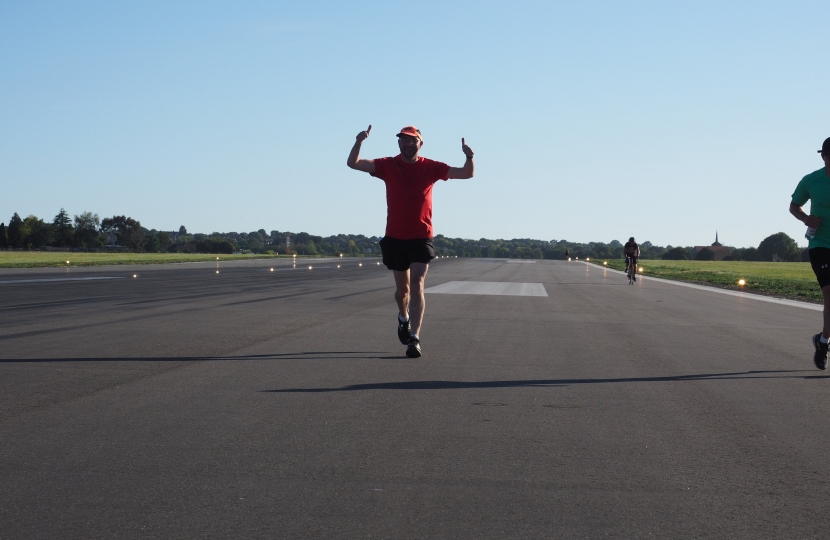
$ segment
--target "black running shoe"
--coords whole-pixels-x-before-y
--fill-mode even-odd
[[[408,340],[407,345],[406,355],[411,358],[416,358],[421,357],[420,339],[410,336]]]
[[[817,368],[821,370],[825,370],[828,362],[828,343],[821,343],[820,339],[821,333],[820,333],[813,336],[813,343],[815,347],[814,363]]]
[[[398,329],[397,331],[400,343],[407,346],[409,338],[411,334],[411,325],[410,320],[403,322],[401,321],[398,315]]]

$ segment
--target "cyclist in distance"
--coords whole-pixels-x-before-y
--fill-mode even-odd
[[[628,242],[624,246],[623,253],[626,259],[626,274],[628,274],[632,267],[634,270],[633,278],[636,282],[636,272],[637,264],[640,254],[639,246],[635,241],[634,237],[630,237]]]

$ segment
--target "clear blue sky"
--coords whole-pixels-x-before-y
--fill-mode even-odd
[[[472,180],[441,182],[434,189],[435,232],[454,237],[525,237],[588,242],[634,237],[657,244],[690,245],[712,242],[716,228],[726,245],[755,246],[767,235],[783,230],[804,244],[803,227],[786,212],[790,195],[801,177],[823,166],[816,151],[830,132],[830,36],[826,2],[432,2],[272,2],[49,2],[0,0],[0,222],[17,213],[51,219],[63,206],[73,215],[89,209],[103,216],[127,214],[149,228],[172,230],[183,224],[191,231],[301,230],[320,235],[342,233],[383,234],[385,222],[384,183],[344,165],[355,134],[373,124],[363,157],[397,154],[394,134],[407,123],[417,125],[426,137],[422,154],[460,167],[462,135],[476,153],[477,174]]]

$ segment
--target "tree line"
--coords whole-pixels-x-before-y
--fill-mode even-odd
[[[139,221],[123,215],[101,219],[97,213],[85,212],[72,218],[63,208],[50,222],[33,215],[22,218],[15,212],[8,224],[0,223],[0,249],[30,249],[125,250],[137,252],[176,252],[221,253],[250,252],[264,254],[294,254],[316,256],[380,256],[379,237],[346,234],[324,237],[302,232],[279,231],[221,232],[190,234],[183,225],[176,231],[160,231],[143,227]],[[437,255],[448,256],[490,258],[555,259],[577,258],[618,259],[623,257],[623,245],[620,241],[579,243],[563,240],[510,239],[471,239],[453,238],[437,235],[434,242]],[[729,253],[724,260],[769,261],[775,260],[794,261],[808,260],[806,253],[792,238],[782,232],[767,237],[756,247],[740,248],[728,247]],[[696,260],[714,260],[715,253],[707,248],[697,252],[690,246],[657,246],[646,240],[640,244],[641,259]]]
[[[0,223],[0,249],[32,250],[59,249],[102,251],[222,253],[249,252],[264,254],[288,254],[338,256],[379,256],[380,250],[378,243],[379,238],[344,234],[326,237],[317,236],[304,232],[296,233],[274,230],[267,232],[263,229],[250,232],[237,232],[189,233],[184,225],[177,231],[162,231],[144,228],[139,221],[123,215],[103,218],[91,212],[84,212],[72,218],[63,208],[50,222],[33,215],[22,218],[15,212],[8,224]]]
[[[530,239],[494,240],[483,238],[476,240],[446,238],[438,234],[435,239],[436,252],[441,255],[466,257],[503,258],[551,259],[581,258],[614,259],[623,259],[623,243],[617,240],[606,243],[602,242],[581,243],[555,239],[550,241]],[[739,248],[727,246],[729,254],[722,260],[767,261],[779,260],[786,261],[809,261],[806,249],[799,248],[795,240],[782,232],[771,235],[763,240],[758,247]],[[715,252],[707,248],[697,251],[691,246],[654,246],[649,240],[639,244],[642,259],[685,260],[714,260]]]

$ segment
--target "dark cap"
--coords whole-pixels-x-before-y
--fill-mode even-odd
[[[823,142],[822,149],[818,151],[820,153],[824,155],[830,156],[830,137],[829,137]]]

